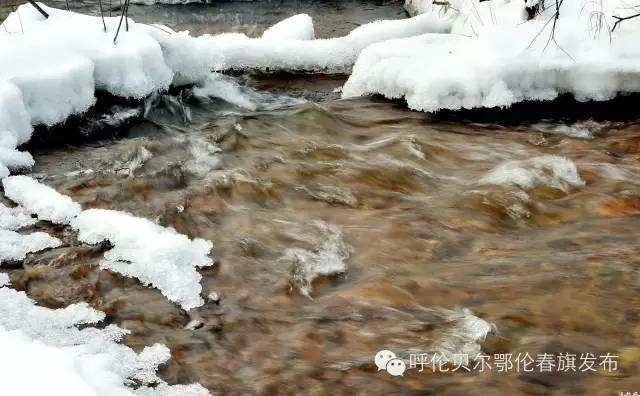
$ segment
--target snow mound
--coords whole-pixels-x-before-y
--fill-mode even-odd
[[[628,16],[631,12],[622,0],[605,2],[563,1],[557,23],[553,23],[555,8],[549,7],[529,21],[526,1],[493,0],[479,3],[462,1],[449,15],[454,17],[450,37],[428,34],[408,39],[388,41],[370,46],[361,53],[343,90],[343,98],[372,94],[381,94],[390,98],[405,98],[410,108],[425,111],[485,107],[503,107],[524,101],[552,100],[563,94],[572,94],[578,100],[610,100],[618,94],[640,92],[640,48],[637,44],[637,38],[640,33],[640,18],[627,20],[611,32],[616,16]],[[433,15],[435,12],[426,12],[423,16]]]
[[[147,33],[147,29],[129,20],[129,31],[122,29],[115,46],[113,38],[119,22],[119,17],[105,18],[106,32],[99,17],[89,16],[42,6],[50,16],[46,20],[30,4],[18,7],[19,17],[16,12],[9,15],[4,23],[9,31],[19,31],[24,30],[24,34],[12,34],[10,40],[1,40],[0,50],[15,54],[7,64],[0,65],[0,75],[8,73],[14,78],[32,82],[38,75],[48,83],[53,83],[60,78],[68,78],[70,82],[83,80],[92,86],[88,88],[89,96],[93,99],[94,83],[96,88],[121,97],[142,98],[158,90],[167,89],[172,81],[173,74],[164,61],[161,49],[157,42]],[[47,76],[48,69],[57,75]],[[33,52],[39,52],[39,57],[32,57]],[[42,55],[47,57],[47,62],[43,62]],[[90,74],[85,76],[79,72]]]
[[[579,187],[584,185],[584,181],[580,178],[576,165],[570,160],[566,158],[552,155],[547,155],[523,160],[508,161],[498,166],[485,175],[480,181],[480,184],[489,184],[507,186],[516,186],[526,190],[542,186],[546,186],[568,192],[571,187]]]
[[[29,234],[20,234],[14,231],[0,229],[0,262],[18,260],[23,260],[26,256],[26,254],[60,246],[62,241],[43,232],[36,232]]]
[[[158,344],[143,349],[139,354],[128,347],[118,343],[127,331],[114,325],[98,328],[94,326],[105,318],[105,314],[89,307],[86,303],[74,304],[62,309],[55,310],[37,306],[26,294],[7,287],[9,280],[7,274],[2,274],[0,293],[0,348],[3,352],[3,357],[0,361],[0,369],[3,374],[3,389],[7,394],[50,395],[94,395],[119,396],[140,394],[149,395],[168,395],[199,396],[210,394],[198,384],[169,386],[156,375],[156,369],[170,358],[170,352],[165,346]],[[142,388],[134,389],[135,383],[143,384]],[[150,389],[149,384],[160,384]]]
[[[347,266],[346,261],[349,256],[349,249],[343,240],[341,232],[336,226],[319,221],[313,223],[319,234],[318,238],[311,242],[316,246],[311,250],[299,248],[291,248],[286,250],[280,260],[291,263],[291,268],[290,283],[299,290],[301,294],[311,298],[312,286],[313,281],[318,277],[335,275],[347,272]]]
[[[191,240],[186,236],[178,233],[173,229],[160,226],[146,219],[136,217],[128,213],[102,209],[87,209],[71,222],[71,226],[79,231],[78,239],[83,242],[94,244],[107,240],[115,247],[105,253],[101,267],[124,275],[138,278],[144,284],[150,284],[157,288],[170,300],[179,304],[186,310],[202,305],[205,301],[200,297],[201,287],[201,276],[195,268],[212,265],[212,259],[208,256],[212,247],[211,242],[198,238]]]
[[[306,14],[297,14],[281,21],[265,30],[262,36],[265,39],[280,39],[303,40],[311,40],[315,39],[314,25],[311,17]]]
[[[7,177],[2,180],[5,196],[15,202],[19,204],[28,211],[37,215],[40,220],[45,220],[60,224],[67,224],[76,216],[81,212],[81,206],[69,197],[61,194],[50,187],[40,183],[34,179],[27,176],[20,175]]]

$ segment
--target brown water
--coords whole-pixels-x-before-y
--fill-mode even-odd
[[[85,206],[126,210],[182,232],[214,241],[215,267],[202,271],[205,294],[214,291],[223,296],[219,305],[212,302],[186,313],[166,300],[158,291],[97,268],[105,247],[91,248],[79,244],[69,229],[52,230],[66,242],[64,247],[29,256],[23,267],[11,270],[12,283],[45,306],[58,307],[83,300],[108,313],[108,320],[133,331],[124,341],[135,348],[161,341],[172,349],[172,359],[161,373],[171,384],[197,381],[218,394],[520,394],[613,394],[640,389],[639,227],[640,223],[640,121],[578,123],[559,121],[484,124],[446,120],[407,110],[403,105],[377,99],[340,100],[332,90],[343,83],[343,77],[242,76],[241,82],[270,93],[250,98],[262,103],[257,111],[242,110],[218,101],[204,103],[186,98],[191,122],[159,105],[143,121],[126,127],[120,139],[86,142],[73,147],[37,148],[35,173]],[[435,373],[410,369],[400,378],[377,371],[372,358],[378,350],[389,349],[406,358],[410,352],[461,346],[462,307],[497,327],[481,346],[484,353],[611,353],[620,356],[617,372],[573,373]],[[492,169],[506,161],[528,159],[545,155],[566,156],[576,164],[584,186],[503,187],[478,182]],[[300,255],[327,265],[344,258],[346,272],[305,282]],[[142,147],[154,156],[130,172]],[[184,328],[194,318],[203,324],[197,329]],[[494,113],[495,118],[511,118],[513,112]],[[309,98],[303,103],[282,95]]]

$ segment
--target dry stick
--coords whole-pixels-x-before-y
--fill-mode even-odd
[[[104,17],[103,7],[102,4],[102,0],[99,0],[99,4],[101,16],[103,24],[104,31],[106,34],[107,30],[106,25]]]
[[[121,7],[121,15],[116,33],[114,37],[114,41],[113,42],[115,46],[117,39],[122,23],[123,19],[125,15],[126,5],[126,1],[124,7]]]
[[[620,23],[626,20],[632,19],[638,17],[640,17],[640,13],[638,13],[625,17],[613,16],[616,20],[611,30],[612,33]]]
[[[34,0],[28,0],[30,4],[46,18],[50,17],[49,16]]]
[[[126,31],[129,31],[128,18],[128,12],[130,0],[126,0],[125,3],[125,23]]]

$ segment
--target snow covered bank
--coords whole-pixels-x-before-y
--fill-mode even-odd
[[[100,209],[89,209],[82,212],[71,224],[73,228],[79,231],[78,240],[88,243],[94,244],[107,240],[113,244],[114,248],[105,253],[105,259],[101,264],[102,268],[111,270],[126,276],[135,277],[145,284],[150,284],[157,288],[170,300],[178,303],[186,310],[202,305],[205,301],[200,297],[201,287],[200,282],[201,276],[194,267],[212,266],[212,259],[208,256],[213,243],[197,238],[192,240],[170,228],[164,228],[146,219],[139,218],[124,212]]]
[[[437,16],[430,14],[408,19],[377,21],[358,27],[346,36],[329,39],[306,40],[274,37],[252,38],[240,33],[230,33],[213,36],[207,35],[192,37],[186,32],[168,35],[156,29],[152,33],[160,43],[163,49],[166,61],[174,71],[192,81],[200,79],[210,71],[243,70],[280,71],[278,70],[341,73],[349,71],[361,51],[371,44],[395,38],[413,36],[430,32],[446,32],[450,30],[450,23]],[[287,35],[291,36],[293,28],[287,23]],[[278,28],[281,36],[283,29]]]
[[[402,20],[378,21],[358,27],[347,36],[330,39],[314,39],[313,21],[305,14],[292,16],[266,30],[262,38],[252,38],[236,33],[192,37],[186,32],[175,33],[169,28],[158,25],[150,26],[128,21],[128,30],[122,29],[115,44],[113,38],[119,22],[117,17],[98,18],[42,6],[49,15],[47,20],[30,5],[22,5],[3,22],[0,31],[0,53],[9,55],[0,57],[0,178],[6,177],[11,169],[30,168],[34,161],[29,153],[16,151],[16,147],[30,139],[33,125],[43,124],[49,126],[62,122],[71,115],[83,113],[96,103],[95,90],[101,90],[120,97],[141,99],[155,92],[166,90],[172,84],[188,84],[205,81],[212,71],[255,69],[265,71],[291,70],[299,71],[345,72],[350,70],[359,53],[371,44],[394,38],[412,36],[430,32],[450,31],[451,23],[433,14]]]
[[[493,0],[479,3],[453,1],[446,13],[454,18],[450,36],[428,34],[403,40],[393,40],[370,46],[361,53],[343,90],[343,98],[378,93],[390,98],[405,98],[410,108],[424,111],[484,107],[502,107],[526,100],[551,100],[562,94],[571,93],[579,100],[608,100],[620,93],[640,92],[640,48],[637,44],[637,38],[640,34],[640,18],[625,21],[609,34],[615,22],[614,16],[626,16],[632,12],[619,0],[605,2],[565,1],[554,25],[555,7],[549,7],[529,21],[525,1]],[[435,10],[421,15],[444,12]]]
[[[86,303],[76,304],[55,310],[37,306],[26,294],[7,287],[9,280],[7,274],[0,274],[0,346],[4,356],[0,361],[0,370],[3,374],[3,393],[15,395],[96,395],[119,396],[140,394],[151,395],[169,395],[200,396],[209,395],[208,391],[198,384],[169,386],[156,375],[156,369],[170,358],[170,351],[160,343],[146,348],[139,354],[119,342],[127,331],[114,325],[99,328],[95,325],[104,319],[105,314],[89,307]],[[143,385],[135,389],[137,383]]]

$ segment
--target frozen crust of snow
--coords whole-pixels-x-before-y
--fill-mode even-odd
[[[7,177],[2,180],[5,196],[20,205],[27,210],[37,215],[40,220],[45,220],[60,224],[67,224],[76,216],[81,212],[81,206],[69,197],[61,194],[50,187],[40,183],[34,179],[27,176],[18,175]]]
[[[306,14],[298,14],[285,19],[266,29],[262,36],[265,39],[281,39],[304,40],[311,40],[315,39],[314,25],[311,17]]]
[[[566,158],[552,155],[547,155],[523,160],[506,161],[489,172],[480,180],[480,184],[490,184],[506,186],[516,186],[526,190],[542,186],[552,187],[567,192],[572,187],[579,187],[584,185],[584,181],[580,178],[576,165],[570,160]]]
[[[103,328],[95,327],[105,317],[104,313],[92,309],[86,303],[74,304],[62,309],[51,309],[37,306],[24,292],[19,292],[8,287],[9,280],[7,274],[0,274],[0,305],[0,348],[3,352],[3,357],[0,361],[0,369],[3,374],[3,392],[12,395],[91,395],[120,396],[141,394],[151,396],[169,395],[196,396],[209,395],[207,391],[198,384],[169,386],[156,375],[156,369],[170,358],[170,351],[161,344],[145,347],[139,354],[119,342],[127,331],[112,324]],[[134,381],[144,385],[136,390]],[[158,383],[156,387],[149,386]]]
[[[82,212],[71,224],[73,228],[79,231],[78,239],[83,242],[95,244],[107,239],[114,247],[105,253],[101,267],[128,276],[136,277],[144,284],[150,284],[157,288],[170,300],[179,304],[186,310],[202,305],[204,302],[200,295],[201,289],[201,275],[196,271],[196,267],[211,266],[213,260],[208,256],[212,247],[211,242],[198,238],[191,240],[186,236],[178,233],[173,229],[160,226],[146,219],[136,217],[124,212],[101,209],[89,209]]]
[[[493,0],[474,4],[478,10],[462,6],[456,14],[450,36],[427,34],[406,39],[394,40],[372,45],[362,51],[343,90],[343,98],[372,94],[381,94],[390,98],[405,98],[410,108],[425,111],[485,107],[503,107],[527,100],[551,100],[562,94],[571,93],[578,100],[608,100],[621,93],[640,92],[640,48],[637,44],[637,38],[640,33],[640,19],[627,20],[609,36],[607,31],[613,24],[612,15],[627,15],[618,0],[606,2],[603,10],[595,9],[597,2],[564,2],[556,28],[555,42],[550,39],[549,11],[525,23],[524,2],[501,0]],[[603,18],[604,30],[600,32],[593,30],[594,18]]]
[[[36,232],[29,234],[20,234],[14,231],[0,229],[0,262],[16,260],[23,260],[26,256],[26,254],[60,246],[62,241],[43,232]]]

